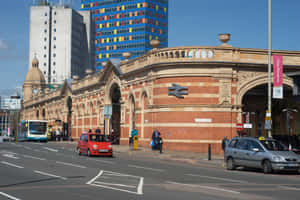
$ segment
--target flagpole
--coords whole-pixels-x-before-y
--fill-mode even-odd
[[[272,39],[271,41],[272,32],[271,27],[272,29],[271,22],[272,22],[271,17],[272,17],[271,12],[271,0],[268,0],[268,111],[270,112],[271,122],[272,123],[271,106],[271,87],[271,73],[272,73],[271,69],[271,65],[272,49],[271,51],[272,45]],[[271,126],[271,127],[268,131],[268,137],[272,137],[271,129],[272,129],[272,125]]]

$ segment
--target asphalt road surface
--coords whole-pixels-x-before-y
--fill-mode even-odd
[[[21,143],[0,143],[0,200],[92,200],[115,200],[119,199],[126,200],[137,200],[141,199],[152,200],[168,199],[173,200],[194,200],[247,199],[252,200],[261,199],[265,200],[272,199],[300,199],[300,174],[283,173],[266,175],[259,171],[242,170],[228,171],[220,166],[201,164],[194,165],[168,160],[161,160],[149,157],[134,156],[127,153],[115,153],[113,158],[107,157],[89,157],[76,155],[74,151],[74,144],[60,143],[36,143],[25,142]]]

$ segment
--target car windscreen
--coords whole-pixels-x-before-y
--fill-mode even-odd
[[[109,140],[107,136],[108,135],[98,135],[94,134],[96,135],[89,135],[90,141],[95,142],[109,142]]]
[[[261,141],[260,141],[267,150],[274,151],[288,151],[288,148],[286,147],[278,141],[276,140],[263,140]]]

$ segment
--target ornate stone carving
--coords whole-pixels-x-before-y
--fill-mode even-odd
[[[225,80],[220,80],[220,84],[219,97],[219,104],[231,104],[231,99],[232,91],[231,84],[231,80],[227,79],[223,79]]]
[[[249,82],[251,80],[256,78],[257,77],[265,74],[265,72],[253,72],[245,71],[241,71],[239,72],[238,73],[238,90],[240,89],[243,84],[244,86],[244,84]]]

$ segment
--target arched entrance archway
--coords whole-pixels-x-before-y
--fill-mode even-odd
[[[135,120],[136,122],[135,115],[135,100],[133,95],[130,95],[129,100],[129,121],[130,125],[129,134],[130,136],[130,131],[134,128],[136,128]]]
[[[267,103],[267,84],[261,84],[247,91],[244,95],[242,99],[242,123],[246,124],[246,128],[244,129],[244,133],[249,136],[267,136],[267,130],[265,130],[265,116],[267,108],[268,108]],[[292,135],[296,134],[300,134],[300,129],[295,126],[295,121],[298,117],[298,106],[296,100],[293,95],[292,89],[289,85],[284,85],[284,89],[283,99],[272,99],[272,137],[280,139],[284,136]]]
[[[71,131],[72,123],[71,125],[72,119],[72,99],[69,95],[66,99],[67,115],[66,120],[67,121],[63,123],[63,135],[66,139],[70,139],[68,138],[71,137]]]
[[[112,115],[110,121],[110,128],[111,140],[113,144],[120,144],[120,140],[121,130],[120,123],[121,105],[120,101],[121,95],[120,88],[117,84],[113,84],[110,90],[110,96],[112,108]]]

